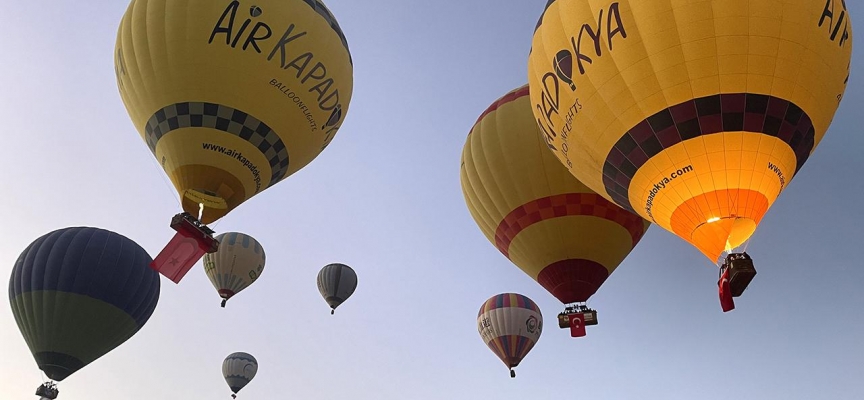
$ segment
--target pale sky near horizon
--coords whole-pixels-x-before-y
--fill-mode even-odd
[[[222,308],[199,263],[178,286],[163,278],[160,302],[148,323],[132,339],[60,383],[60,400],[229,399],[230,392],[221,375],[221,360],[236,350],[256,356],[260,371],[237,398],[408,400],[477,399],[638,399],[663,400],[864,399],[864,297],[861,252],[864,242],[864,179],[864,134],[860,120],[864,91],[861,51],[855,50],[846,95],[824,140],[766,216],[749,247],[759,272],[733,312],[722,314],[717,297],[716,270],[695,248],[655,226],[589,303],[599,310],[600,325],[588,328],[588,337],[573,339],[554,322],[561,304],[496,250],[479,231],[465,205],[459,184],[459,159],[468,130],[492,101],[527,81],[526,62],[534,25],[546,2],[478,0],[410,3],[390,0],[326,0],[346,35],[354,61],[354,94],[344,125],[330,146],[306,168],[249,201],[212,227],[218,232],[241,231],[258,238],[267,252],[267,264],[260,279]],[[0,277],[7,279],[19,254],[33,239],[58,228],[85,225],[113,230],[135,240],[154,257],[173,234],[167,223],[179,207],[172,187],[128,117],[115,85],[113,57],[116,29],[128,2],[99,0],[73,2],[34,0],[4,4],[0,21],[0,120],[7,121],[2,136],[0,195]],[[541,307],[547,327],[511,380],[506,368],[481,341],[476,329],[477,309],[491,295],[511,291],[527,295]],[[0,400],[31,399],[42,378],[5,300],[0,308]],[[334,261],[349,264],[359,273],[358,291],[332,317],[314,282],[319,268]],[[864,1],[846,1],[853,22],[864,15]]]

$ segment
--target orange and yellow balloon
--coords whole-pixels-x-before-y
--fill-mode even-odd
[[[510,92],[493,103],[480,117],[469,134],[463,149],[460,177],[464,197],[470,213],[486,237],[511,261],[563,303],[585,302],[592,296],[641,239],[650,224],[639,216],[624,210],[598,195],[570,175],[548,149],[532,116],[527,84]]]
[[[195,216],[203,205],[202,222],[209,223],[222,217],[240,204],[291,175],[312,161],[331,141],[343,123],[352,93],[352,62],[345,37],[334,17],[321,1],[293,0],[220,1],[204,0],[132,0],[122,20],[116,40],[115,69],[120,95],[135,126],[180,194],[183,209]]]
[[[608,199],[656,223],[694,245],[712,261],[747,241],[770,207],[808,159],[830,125],[848,81],[853,36],[849,13],[843,0],[551,0],[538,23],[528,63],[532,110],[552,151],[574,176]]]

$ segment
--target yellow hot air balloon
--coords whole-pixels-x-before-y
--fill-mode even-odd
[[[311,162],[331,141],[343,123],[352,93],[352,62],[345,37],[334,17],[320,0],[274,0],[236,1],[187,0],[132,0],[122,20],[116,40],[115,68],[120,95],[135,126],[180,194],[183,210],[207,223],[217,220],[245,201],[289,176]]]
[[[463,148],[460,177],[464,197],[470,213],[486,237],[509,259],[564,304],[586,302],[640,241],[650,224],[642,218],[609,202],[572,177],[550,152],[532,115],[528,86],[526,85],[510,92],[494,102],[480,117],[472,129]],[[587,311],[581,305],[569,311]]]
[[[532,109],[552,151],[574,176],[608,199],[643,216],[691,243],[713,262],[747,242],[764,215],[807,160],[827,130],[845,90],[849,72],[853,29],[843,0],[617,0],[551,0],[538,23],[528,64]]]

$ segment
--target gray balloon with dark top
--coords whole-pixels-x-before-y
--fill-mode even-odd
[[[339,263],[331,263],[322,268],[317,277],[317,285],[320,293],[331,308],[331,314],[335,313],[335,309],[352,295],[356,288],[357,284],[357,276],[354,270],[349,266]]]

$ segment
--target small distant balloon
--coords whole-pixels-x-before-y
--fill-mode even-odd
[[[236,398],[236,394],[243,388],[248,385],[255,376],[258,369],[258,361],[251,355],[244,352],[235,352],[226,357],[222,365],[222,370],[223,376],[232,392],[232,398]]]
[[[320,293],[331,308],[331,314],[335,313],[335,309],[352,295],[356,288],[357,284],[357,276],[354,270],[350,267],[346,265],[338,263],[334,263],[325,266],[319,272],[317,279],[317,285]]]
[[[229,299],[256,281],[264,269],[266,258],[264,250],[260,243],[250,235],[236,232],[228,232],[215,237],[221,243],[217,252],[205,254],[204,259],[204,271],[222,299],[222,308]]]
[[[515,377],[515,368],[534,346],[542,333],[543,319],[539,307],[529,298],[523,295],[514,293],[503,293],[491,297],[480,308],[477,319],[477,328],[482,339],[492,351],[510,370],[511,377]]]

